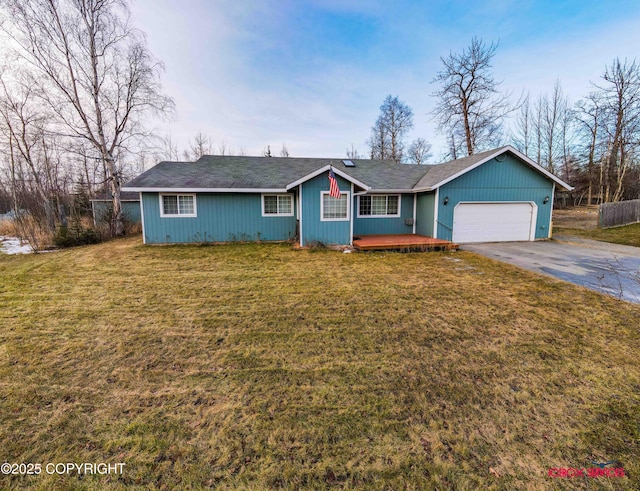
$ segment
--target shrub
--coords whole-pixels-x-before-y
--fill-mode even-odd
[[[63,225],[59,227],[54,237],[54,244],[56,247],[63,248],[94,244],[101,242],[101,237],[96,231],[91,228],[86,228],[78,221],[74,221],[71,226],[65,226]]]

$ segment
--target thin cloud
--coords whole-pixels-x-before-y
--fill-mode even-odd
[[[415,128],[409,139],[422,137],[433,143],[436,156],[444,144],[428,114],[433,106],[431,81],[440,68],[440,57],[464,49],[474,35],[500,44],[494,63],[496,77],[504,80],[503,89],[536,93],[549,91],[558,77],[566,93],[574,100],[588,92],[590,80],[597,81],[604,68],[616,56],[633,58],[633,51],[640,43],[640,6],[623,0],[624,15],[604,5],[581,2],[518,2],[507,0],[488,1],[473,7],[460,0],[426,2],[416,1],[385,2],[370,0],[245,1],[192,1],[178,5],[171,0],[137,0],[133,5],[134,21],[146,32],[151,49],[166,64],[165,90],[175,98],[179,119],[165,129],[183,149],[199,130],[235,150],[259,155],[269,143],[274,151],[285,142],[293,156],[342,156],[351,142],[365,154],[365,142],[385,95],[397,95],[415,111]]]

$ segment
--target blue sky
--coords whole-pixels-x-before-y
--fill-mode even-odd
[[[260,155],[269,143],[275,155],[285,142],[293,157],[343,157],[351,143],[366,155],[365,142],[385,96],[396,95],[413,109],[415,127],[408,139],[423,137],[434,145],[434,161],[445,151],[443,139],[429,114],[435,103],[431,95],[437,87],[430,83],[440,68],[440,56],[462,51],[474,36],[500,43],[493,61],[495,77],[503,82],[501,89],[515,93],[530,92],[533,97],[551,90],[557,78],[573,102],[590,91],[590,81],[596,82],[614,57],[640,58],[640,1],[472,1],[270,0],[135,0],[132,7],[133,21],[145,33],[153,54],[165,63],[164,89],[176,101],[177,117],[169,124],[158,124],[161,134],[169,134],[181,149],[198,131],[211,136],[216,146],[224,142],[235,154],[242,148],[248,155]]]

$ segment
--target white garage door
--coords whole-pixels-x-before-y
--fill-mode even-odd
[[[535,204],[527,202],[501,202],[499,203],[459,203],[454,209],[453,234],[453,241],[457,243],[482,242],[522,241],[534,240],[536,213]]]

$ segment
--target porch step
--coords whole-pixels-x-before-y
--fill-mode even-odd
[[[363,235],[353,238],[353,244],[354,248],[361,251],[380,250],[422,251],[430,251],[443,250],[450,251],[458,249],[458,245],[448,241],[431,237],[409,234],[402,235]]]

